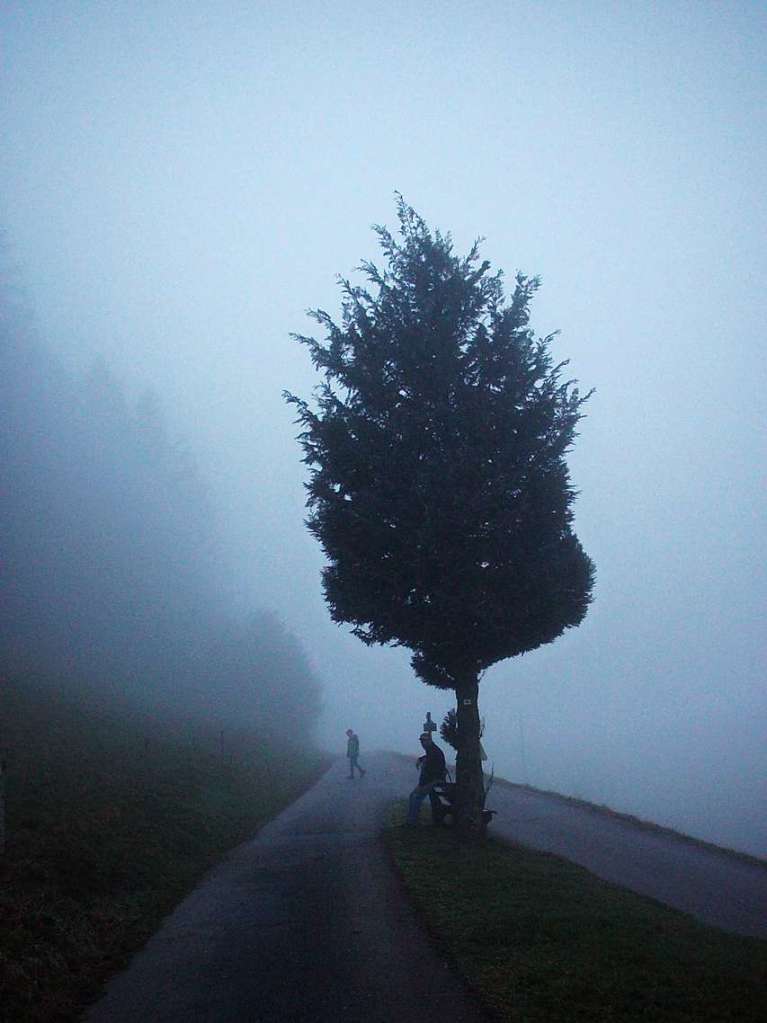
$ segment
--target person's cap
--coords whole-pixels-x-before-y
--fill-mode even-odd
[[[353,734],[353,730],[350,728],[346,730],[346,734],[348,735],[352,735]]]

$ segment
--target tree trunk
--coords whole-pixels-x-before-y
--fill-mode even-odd
[[[485,795],[480,746],[480,720],[478,706],[478,679],[476,675],[470,675],[461,680],[460,685],[456,687],[457,740],[455,820],[457,829],[466,837],[472,834],[484,834],[485,824],[482,814],[484,807]]]

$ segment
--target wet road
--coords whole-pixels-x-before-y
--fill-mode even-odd
[[[390,802],[412,788],[417,776],[413,763],[392,755],[378,754],[365,758],[366,778],[348,782],[345,762],[336,762],[314,787],[218,866],[167,920],[125,972],[116,976],[87,1017],[88,1023],[341,1023],[478,1023],[486,1019],[422,933],[394,877],[378,838]]]
[[[125,972],[116,976],[87,1017],[88,1023],[274,1023],[281,1021],[331,1023],[480,1023],[484,1016],[422,933],[393,876],[377,836],[391,801],[406,794],[417,778],[413,762],[384,752],[365,758],[366,778],[348,782],[345,761],[336,762],[312,789],[222,862],[167,920]],[[573,860],[601,877],[677,907],[709,923],[744,934],[767,937],[767,868],[715,850],[709,849],[541,794],[496,784],[487,803],[498,811],[492,833]]]

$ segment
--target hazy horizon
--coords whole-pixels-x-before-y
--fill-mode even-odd
[[[464,253],[479,235],[493,267],[542,275],[530,322],[538,335],[561,331],[552,348],[584,389],[596,388],[569,462],[576,489],[575,530],[598,569],[594,602],[584,623],[547,647],[489,670],[479,690],[487,751],[498,775],[613,806],[725,845],[767,857],[767,694],[764,651],[765,531],[764,329],[767,141],[767,10],[755,3],[583,4],[337,4],[161,3],[12,3],[0,11],[3,193],[0,216],[9,261],[40,338],[75,376],[103,358],[135,403],[148,387],[156,392],[172,437],[186,438],[207,484],[232,570],[226,599],[242,613],[270,607],[300,639],[325,690],[320,742],[343,751],[345,728],[355,727],[363,746],[415,752],[424,713],[439,721],[452,703],[450,694],[426,688],[411,675],[408,651],[366,647],[330,621],[320,589],[321,552],[304,527],[305,469],[283,388],[307,396],[317,381],[306,353],[288,334],[311,332],[307,308],[339,309],[337,278],[378,254],[371,224],[396,226],[395,189]]]

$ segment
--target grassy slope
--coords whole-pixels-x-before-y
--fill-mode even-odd
[[[217,733],[208,736],[188,725],[155,723],[123,706],[66,691],[47,690],[33,697],[3,681],[0,743],[9,765],[7,780],[7,850],[0,862],[0,1019],[5,1023],[34,1023],[77,1019],[84,1000],[145,941],[163,917],[223,853],[251,835],[261,823],[293,800],[324,768],[322,756],[306,750],[287,756],[250,735],[226,736],[223,755]]]
[[[644,1021],[648,1023],[721,1023],[738,1020],[762,1023],[767,1017],[767,942],[734,936],[706,926],[681,913],[597,879],[587,871],[557,857],[490,840],[483,846],[460,847],[448,829],[391,827],[385,838],[407,891],[432,934],[491,1011],[501,1020],[555,1023]]]

